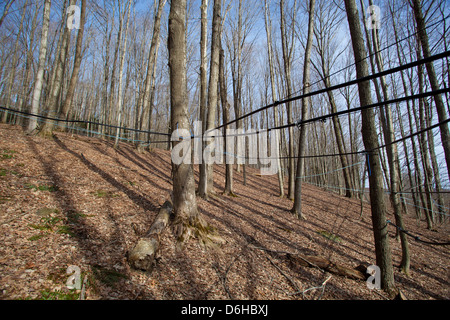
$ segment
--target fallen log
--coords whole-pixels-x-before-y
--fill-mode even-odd
[[[288,253],[286,256],[289,261],[295,266],[310,267],[315,267],[320,269],[337,275],[346,277],[357,280],[366,280],[366,275],[359,270],[345,266],[337,264],[323,257],[317,256],[305,256],[298,254],[292,254]]]
[[[128,253],[128,260],[131,266],[136,269],[151,272],[153,268],[156,254],[160,246],[160,235],[169,223],[173,210],[173,204],[167,199],[160,209],[159,212],[147,233],[144,237],[140,238],[134,248]]]

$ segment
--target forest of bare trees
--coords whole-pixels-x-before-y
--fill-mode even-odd
[[[450,181],[450,134],[448,122],[450,111],[450,86],[449,53],[436,60],[432,57],[449,51],[450,6],[446,0],[346,0],[338,1],[316,0],[81,0],[3,0],[0,5],[0,118],[2,122],[23,126],[28,133],[51,137],[54,131],[67,131],[114,141],[114,146],[120,149],[120,142],[132,143],[139,152],[151,152],[152,148],[171,149],[169,139],[175,129],[184,129],[191,133],[195,121],[202,121],[201,135],[217,127],[225,134],[227,128],[240,129],[242,133],[281,127],[276,162],[280,196],[293,201],[292,213],[300,219],[308,218],[301,205],[301,183],[309,183],[352,198],[370,201],[377,263],[382,272],[382,287],[389,291],[395,288],[387,233],[386,210],[393,210],[397,227],[403,228],[402,216],[409,215],[426,220],[428,230],[448,221]],[[199,184],[195,184],[192,164],[173,165],[173,199],[179,237],[188,238],[197,233],[190,229],[209,230],[196,208],[196,197],[207,198],[224,190],[214,190],[213,164],[201,163]],[[232,195],[239,185],[233,182],[233,173],[243,173],[245,184],[246,166],[260,167],[246,160],[226,167],[226,193]],[[352,80],[387,71],[422,59],[427,62],[347,86],[337,86]],[[402,270],[409,273],[410,259],[407,234],[398,232],[402,247]],[[237,139],[236,155],[250,148],[250,139]],[[378,106],[355,112],[350,109],[373,105]],[[204,148],[215,142],[213,137],[204,141]],[[203,241],[220,239],[205,234]],[[417,94],[415,99],[399,99]]]

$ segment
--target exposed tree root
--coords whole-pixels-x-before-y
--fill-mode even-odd
[[[217,229],[208,224],[201,216],[197,215],[195,217],[185,218],[180,217],[176,217],[173,223],[174,231],[177,238],[177,250],[182,250],[187,242],[192,238],[198,239],[201,246],[205,248],[217,248],[226,242],[218,233]]]

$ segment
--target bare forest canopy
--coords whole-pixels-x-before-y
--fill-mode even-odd
[[[3,0],[0,4],[0,121],[23,126],[28,133],[51,137],[56,130],[113,140],[115,149],[124,141],[142,152],[158,149],[172,150],[181,141],[169,141],[178,129],[188,130],[188,138],[200,138],[208,130],[216,129],[216,134],[225,135],[227,128],[246,138],[236,140],[232,150],[224,149],[214,155],[221,159],[233,158],[234,166],[227,163],[225,192],[233,196],[240,184],[233,184],[233,171],[246,173],[246,168],[259,169],[273,163],[278,180],[280,196],[293,200],[292,213],[299,218],[308,218],[301,205],[302,183],[307,183],[371,204],[377,261],[386,277],[382,279],[383,289],[394,291],[390,257],[382,255],[386,250],[386,206],[396,214],[392,223],[401,234],[403,259],[401,265],[405,273],[409,272],[408,234],[403,232],[402,215],[413,214],[431,230],[448,219],[450,212],[450,135],[449,131],[450,97],[450,4],[444,0],[276,0],[96,0]],[[173,203],[178,236],[184,239],[196,233],[206,243],[217,239],[196,209],[195,196],[207,199],[214,193],[213,164],[200,163],[198,187],[194,182],[192,167],[172,163]],[[186,158],[194,156],[195,140]],[[194,132],[195,125],[200,122],[199,132]],[[263,141],[271,151],[262,150]],[[206,150],[210,140],[204,138]],[[197,193],[183,193],[197,189]]]

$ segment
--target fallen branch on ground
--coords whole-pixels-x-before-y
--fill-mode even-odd
[[[314,267],[324,272],[326,271],[334,274],[347,277],[352,279],[359,280],[366,280],[367,276],[362,271],[357,268],[351,268],[341,265],[335,263],[325,258],[318,256],[296,254],[288,252],[282,251],[273,250],[260,247],[252,246],[254,248],[265,251],[275,253],[284,254],[293,266]]]
[[[160,246],[160,237],[162,232],[168,224],[173,211],[173,205],[168,199],[160,209],[150,229],[145,236],[139,239],[135,247],[128,253],[128,261],[133,268],[146,271],[152,271],[156,254]]]
[[[318,289],[322,289],[322,291],[320,295],[317,299],[318,300],[320,300],[324,292],[326,283],[332,278],[331,274],[320,286],[312,287],[302,291],[298,291],[291,294],[292,295],[296,295],[301,293],[305,298],[305,292],[306,294],[309,290],[310,291]]]
[[[328,272],[338,275],[350,278],[356,280],[366,280],[366,276],[359,270],[351,268],[341,265],[335,263],[323,257],[315,256],[303,256],[299,254],[287,254],[286,256],[289,261],[294,265],[299,265],[305,267],[317,267]]]

